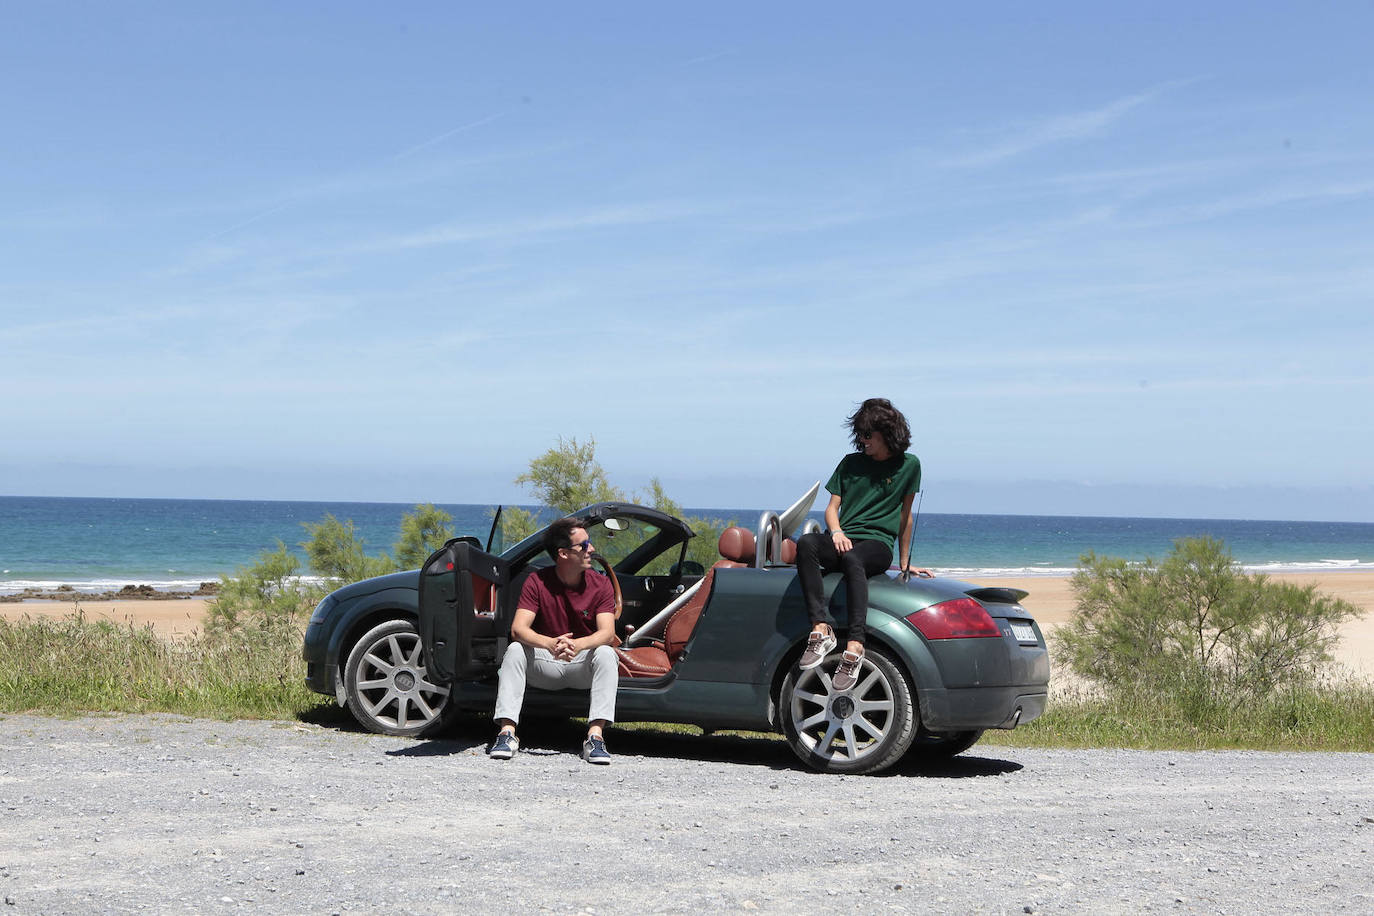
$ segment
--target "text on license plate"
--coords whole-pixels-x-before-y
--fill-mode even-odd
[[[1015,621],[1009,621],[1012,634],[1019,642],[1038,642],[1033,627],[1029,622]]]

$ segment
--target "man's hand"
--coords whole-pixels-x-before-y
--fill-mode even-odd
[[[832,541],[835,548],[838,553],[843,554],[851,550],[853,546],[852,542],[843,531],[836,530],[832,532]]]
[[[576,655],[578,651],[571,633],[565,633],[555,638],[555,642],[553,647],[550,651],[556,660],[565,661],[571,661]]]

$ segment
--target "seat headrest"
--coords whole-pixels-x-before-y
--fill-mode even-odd
[[[718,541],[718,551],[720,555],[728,560],[749,565],[754,561],[756,548],[754,535],[750,530],[735,526],[731,526],[723,531]]]

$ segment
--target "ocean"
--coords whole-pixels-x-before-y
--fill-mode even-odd
[[[13,594],[28,588],[51,589],[64,584],[86,593],[142,583],[158,589],[188,589],[245,567],[281,541],[304,558],[298,544],[307,538],[303,523],[320,521],[328,514],[352,522],[371,553],[391,550],[408,504],[338,502],[20,497],[0,497],[0,594]],[[1374,523],[941,514],[919,516],[913,552],[914,562],[943,574],[972,579],[1013,576],[1070,574],[1084,551],[1135,560],[1166,555],[1177,537],[1207,535],[1224,540],[1238,561],[1252,571],[1289,572],[1374,569]],[[456,534],[475,534],[485,542],[493,506],[463,504],[440,506],[453,516]],[[755,529],[760,509],[685,509],[691,515],[728,519]]]

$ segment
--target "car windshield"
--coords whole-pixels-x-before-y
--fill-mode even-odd
[[[597,551],[603,555],[618,572],[632,574],[653,574],[654,570],[648,568],[658,559],[666,559],[661,574],[666,573],[668,567],[676,558],[676,551],[670,559],[663,557],[663,549],[650,544],[661,532],[660,528],[647,522],[631,518],[615,518],[592,524],[587,531]],[[673,546],[665,542],[662,547]]]
[[[682,557],[684,536],[676,529],[666,529],[647,521],[629,515],[592,521],[587,530],[596,552],[609,561],[618,574],[637,575],[671,575]],[[523,562],[535,567],[549,566],[552,561],[538,544],[536,534],[505,550],[507,558],[519,564]]]

